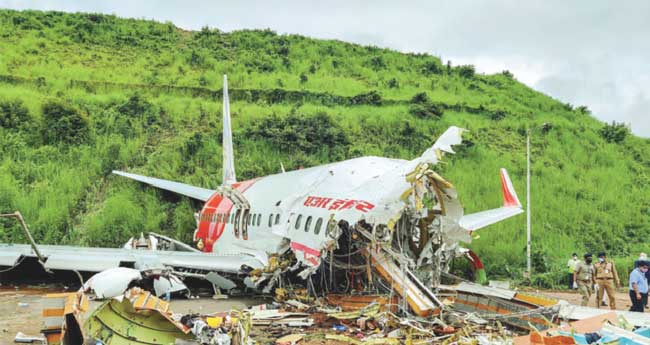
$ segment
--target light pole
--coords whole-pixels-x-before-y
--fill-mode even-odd
[[[527,265],[526,278],[530,279],[532,274],[531,263],[531,195],[530,191],[531,181],[530,154],[530,135],[533,130],[538,129],[546,130],[550,127],[550,123],[544,123],[538,126],[527,129],[526,144],[527,168],[527,203],[526,219],[527,225]]]

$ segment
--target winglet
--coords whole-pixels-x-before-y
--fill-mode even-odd
[[[228,90],[227,75],[224,75],[223,84],[223,112],[222,116],[223,120],[223,133],[222,137],[223,157],[223,167],[222,165],[223,172],[222,185],[230,185],[236,182],[236,176],[235,172],[233,148],[232,139],[231,122],[229,101]]]
[[[501,168],[500,173],[501,171],[501,186],[503,197],[503,207],[521,207],[521,204],[519,200],[510,178],[506,169]]]

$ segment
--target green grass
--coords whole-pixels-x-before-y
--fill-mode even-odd
[[[620,272],[626,273],[632,257],[645,250],[650,231],[650,157],[650,141],[629,134],[620,142],[608,142],[599,132],[605,125],[586,113],[522,85],[507,72],[492,75],[464,74],[468,68],[444,66],[436,56],[409,54],[329,40],[319,40],[293,35],[277,35],[270,31],[238,31],[227,34],[211,28],[189,33],[169,24],[92,14],[0,10],[0,104],[21,100],[31,117],[26,128],[0,127],[0,212],[22,210],[39,242],[115,246],[141,231],[156,231],[188,240],[193,230],[192,213],[202,206],[185,199],[142,187],[109,174],[111,169],[122,169],[211,188],[219,186],[221,173],[220,111],[219,91],[223,74],[229,74],[238,178],[242,179],[279,172],[281,162],[289,170],[368,154],[409,159],[421,154],[451,124],[469,129],[468,142],[438,168],[456,186],[468,213],[495,207],[500,203],[498,168],[508,168],[521,200],[525,202],[525,129],[549,121],[554,127],[548,132],[533,135],[533,175],[532,194],[534,262],[539,286],[557,286],[569,253],[606,250],[621,263]],[[491,276],[519,277],[525,265],[525,216],[520,216],[479,232],[471,247],[480,254]],[[313,137],[299,139],[260,137],[254,134],[259,123],[269,116],[309,118],[323,112],[330,120],[317,130],[339,130],[346,139],[315,151],[298,148],[313,147]],[[45,139],[43,104],[52,101],[69,104],[88,120],[87,138],[75,146]],[[409,113],[411,97],[422,92],[445,111],[441,117],[420,118]],[[0,242],[24,241],[18,228],[3,219],[0,224]],[[365,99],[352,106],[355,96],[375,92],[381,96],[381,105]]]

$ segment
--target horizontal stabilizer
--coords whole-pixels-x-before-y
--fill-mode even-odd
[[[207,201],[216,191],[177,182],[155,178],[135,174],[119,171],[113,171],[114,174],[129,178],[152,186],[161,189],[202,201]]]
[[[485,227],[514,216],[524,212],[521,204],[507,172],[505,169],[501,169],[501,188],[503,196],[503,206],[499,208],[480,212],[466,215],[461,218],[459,222],[460,226],[470,231],[474,231]]]

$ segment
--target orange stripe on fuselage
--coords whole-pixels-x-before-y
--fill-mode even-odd
[[[204,218],[200,218],[197,235],[196,234],[197,239],[201,239],[205,246],[201,249],[205,252],[212,252],[214,244],[221,236],[223,233],[226,225],[224,221],[223,217],[219,218],[214,222],[212,216],[208,220],[204,220]],[[233,207],[233,204],[231,200],[216,193],[215,192],[205,204],[200,214],[207,214],[211,215],[215,214],[229,215]],[[251,187],[258,179],[254,179],[241,182],[235,183],[231,186],[242,193]]]

